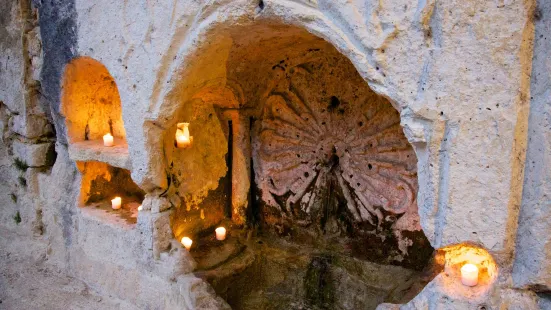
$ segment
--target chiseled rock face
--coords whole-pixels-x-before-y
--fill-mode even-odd
[[[437,309],[455,310],[478,309],[496,309],[525,310],[540,310],[538,297],[534,292],[528,291],[520,291],[504,288],[493,288],[481,296],[472,296],[471,288],[465,287],[452,291],[448,285],[449,281],[444,274],[440,274],[431,282],[416,297],[406,304],[400,305],[384,303],[378,306],[375,310],[414,310]]]
[[[57,133],[59,156],[50,176],[42,176],[41,199],[49,205],[45,210],[45,221],[60,222],[59,226],[52,225],[49,231],[67,247],[79,242],[73,229],[74,204],[79,187],[72,161],[67,158],[65,121],[60,114],[61,83],[64,66],[75,56],[88,56],[102,63],[116,83],[119,92],[133,178],[147,193],[168,188],[167,173],[170,164],[163,149],[164,137],[173,129],[178,114],[206,87],[221,87],[239,81],[229,81],[227,63],[238,35],[229,31],[239,25],[242,34],[253,24],[289,24],[323,38],[350,60],[360,75],[375,92],[386,97],[397,110],[406,136],[416,152],[419,190],[417,200],[421,227],[432,245],[437,248],[466,241],[478,243],[503,260],[511,256],[516,235],[517,212],[521,199],[528,114],[533,9],[531,2],[513,1],[380,1],[224,0],[206,4],[202,1],[158,1],[151,3],[133,3],[107,0],[89,1],[85,0],[40,2],[40,29],[44,51],[41,83],[44,96],[51,105]],[[525,243],[527,247],[517,247],[515,282],[521,287],[549,282],[544,276],[549,257],[545,256],[546,229],[523,219],[537,219],[540,223],[549,218],[545,206],[535,203],[544,195],[525,190],[519,241],[533,232],[545,237]],[[21,30],[16,18],[7,18],[0,28],[0,65],[0,100],[13,112],[23,112],[23,93],[20,83],[24,58],[11,47],[19,45]],[[227,307],[214,296],[203,281],[178,281],[179,289],[185,291],[188,308]],[[462,297],[447,299],[441,291],[446,286],[436,279],[407,307],[423,309],[435,303],[466,307],[478,306]],[[44,165],[44,144],[33,146],[15,141],[14,152],[31,166]],[[533,306],[533,295],[504,290],[500,301],[491,305]],[[530,144],[529,155],[536,163],[529,172],[525,184],[537,187],[541,169],[537,146]],[[30,32],[29,46],[32,76],[36,76],[41,60],[34,39],[39,35]],[[215,147],[217,158],[214,179],[223,173],[222,149]],[[10,16],[19,14],[16,2],[5,0],[0,2]],[[168,220],[164,219],[159,230],[164,244],[169,242]],[[549,105],[543,96],[534,98],[535,113]],[[545,115],[532,115],[530,122],[546,122]],[[549,82],[542,78],[535,86],[548,89]],[[18,126],[16,132],[29,133],[25,126]],[[253,63],[249,61],[235,67],[236,71]],[[527,264],[532,257],[538,257],[538,264]],[[544,136],[545,131],[536,131],[534,137]],[[78,133],[84,139],[85,128]]]
[[[37,144],[29,144],[16,140],[13,142],[14,156],[19,159],[29,167],[38,167],[51,165],[53,160],[54,153],[54,149],[53,143],[50,142]]]
[[[322,1],[316,2],[286,1],[248,1],[220,1],[202,8],[197,2],[158,3],[152,7],[108,1],[76,1],[78,16],[78,55],[92,57],[106,66],[118,85],[133,168],[133,178],[147,190],[166,187],[166,163],[160,160],[163,156],[160,136],[172,129],[173,115],[204,86],[225,83],[227,55],[232,46],[232,37],[226,30],[238,25],[244,27],[253,22],[280,21],[301,27],[330,42],[351,61],[373,90],[388,97],[399,112],[418,157],[419,189],[418,204],[422,227],[434,248],[471,240],[496,253],[511,252],[514,239],[515,207],[520,202],[521,182],[515,177],[522,174],[527,111],[528,77],[531,38],[528,2],[473,1],[437,3],[433,1],[419,2]],[[100,19],[118,36],[108,36],[95,22]]]
[[[538,1],[537,13],[539,17],[535,22],[535,43],[532,64],[531,95],[528,131],[528,144],[523,193],[517,236],[513,277],[514,285],[520,288],[533,288],[539,290],[551,290],[551,113],[551,3],[547,1]]]
[[[52,127],[48,120],[40,116],[32,115],[25,116],[23,115],[16,115],[11,118],[10,129],[12,131],[27,138],[32,139],[37,138],[41,136],[48,135],[52,133]]]
[[[22,48],[21,34],[23,25],[23,22],[18,18],[21,13],[18,2],[9,0],[1,0],[0,5],[2,8],[2,17],[0,20],[0,50],[2,50],[0,57],[0,64],[2,68],[0,71],[0,101],[6,105],[10,111],[24,113],[23,94],[24,58],[21,52]]]
[[[43,61],[41,40],[39,27],[35,27],[30,31],[26,34],[27,38],[28,49],[29,59],[31,63],[31,75],[34,80],[39,81],[40,79],[40,74],[42,67]]]

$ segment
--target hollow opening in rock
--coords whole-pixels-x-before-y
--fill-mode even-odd
[[[109,133],[119,140],[124,140],[126,135],[122,118],[122,109],[118,89],[115,81],[106,68],[100,62],[88,57],[77,57],[66,65],[63,78],[63,88],[61,103],[61,112],[65,117],[69,141],[73,143],[91,140],[101,140],[104,134]]]
[[[134,225],[137,221],[138,208],[141,204],[144,198],[145,194],[132,180],[130,176],[130,171],[125,169],[114,167],[102,162],[89,161],[87,162],[77,162],[77,167],[81,175],[81,187],[79,200],[79,204],[86,213],[108,222],[119,223],[123,225]],[[116,197],[121,197],[121,207],[118,209],[112,209],[112,200]]]
[[[170,191],[182,198],[183,204],[173,213],[172,226],[176,238],[191,237],[194,241],[191,253],[198,263],[196,274],[208,280],[219,294],[235,309],[285,309],[305,307],[329,309],[373,309],[381,302],[403,303],[416,295],[433,276],[423,272],[434,252],[420,226],[417,208],[417,159],[400,126],[400,116],[388,100],[374,93],[349,61],[329,43],[297,27],[268,22],[259,22],[251,25],[213,31],[205,36],[209,42],[197,50],[191,65],[182,72],[183,84],[172,94],[171,101],[181,101],[172,128],[165,133],[164,146],[170,173]],[[173,147],[177,122],[188,122],[190,133],[194,138],[193,146],[187,149]],[[218,226],[228,227],[228,237],[223,242],[214,239],[214,229]]]

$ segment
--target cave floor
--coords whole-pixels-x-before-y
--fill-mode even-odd
[[[64,272],[56,267],[48,259],[48,243],[43,236],[33,236],[28,233],[29,228],[22,223],[17,224],[14,218],[17,209],[10,196],[11,191],[7,179],[11,163],[2,144],[0,142],[0,309],[8,309],[13,310],[26,309],[135,309],[135,307],[112,296],[101,296],[81,281],[69,276]]]
[[[48,263],[46,253],[47,249],[45,245],[4,227],[0,226],[0,309],[127,309],[136,308],[111,296],[101,296],[95,292],[83,282],[67,275]]]

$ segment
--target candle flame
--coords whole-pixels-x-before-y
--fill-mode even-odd
[[[192,245],[193,241],[188,237],[183,237],[181,240],[181,242],[188,251],[189,251]]]
[[[193,138],[193,137],[190,136],[188,125],[189,127],[189,123],[178,123],[175,135],[177,147],[182,148],[186,148],[190,146]]]
[[[477,266],[476,266],[473,264],[468,263],[463,266],[462,266],[461,270],[467,272],[473,272],[478,270]]]

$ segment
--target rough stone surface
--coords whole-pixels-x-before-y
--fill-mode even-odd
[[[161,161],[163,144],[158,138],[165,132],[171,140],[176,120],[173,115],[206,86],[227,85],[227,58],[232,47],[231,25],[237,23],[242,34],[253,23],[277,20],[301,27],[330,42],[351,61],[373,90],[387,97],[400,112],[404,123],[415,132],[413,143],[418,158],[419,190],[418,204],[422,227],[433,246],[440,247],[464,241],[474,241],[495,252],[511,252],[515,237],[514,226],[522,185],[516,177],[522,174],[526,125],[528,85],[531,51],[531,5],[523,2],[469,2],[436,4],[432,0],[413,5],[409,2],[376,5],[375,2],[311,3],[288,1],[263,1],[263,7],[252,1],[222,1],[202,10],[199,4],[164,4],[149,8],[102,1],[93,5],[85,1],[76,1],[76,9],[79,13],[79,54],[89,56],[103,63],[117,82],[121,96],[130,154],[133,162],[133,177],[146,190],[168,186],[165,171],[170,162]],[[93,23],[101,16],[114,32],[123,33],[124,45],[118,37],[106,37]],[[132,24],[124,21],[142,17],[142,23]],[[141,72],[156,72],[145,75]]]
[[[55,0],[53,1],[33,1],[33,4],[39,9],[40,15],[40,36],[42,40],[43,58],[43,64],[40,76],[41,88],[41,92],[44,97],[43,104],[46,105],[43,109],[49,113],[54,121],[55,131],[58,133],[64,133],[66,129],[64,120],[60,115],[62,75],[64,67],[78,52],[76,48],[77,42],[77,33],[75,1]],[[68,140],[65,134],[58,134],[57,137],[58,141],[64,143]]]
[[[107,147],[103,145],[103,140],[92,140],[73,143],[69,144],[69,157],[75,161],[97,161],[106,163],[112,166],[131,170],[131,164],[128,152],[128,147],[125,142],[117,139],[115,139],[115,145],[112,147]]]
[[[48,142],[49,143],[32,144],[23,142],[16,140],[13,144],[14,153],[15,157],[20,159],[24,163],[30,167],[36,167],[47,166],[53,164],[52,160],[53,160],[52,156],[54,145]]]
[[[541,14],[540,18],[535,22],[535,40],[531,86],[531,95],[528,131],[528,145],[522,202],[518,224],[513,278],[515,286],[521,288],[531,287],[538,290],[551,290],[551,148],[551,23],[551,4],[547,1],[538,1],[537,14]]]
[[[105,67],[100,63],[88,57],[79,57],[74,59],[64,67],[61,113],[66,120],[68,139],[73,143],[88,140],[101,140],[106,133],[110,133],[116,139],[125,139],[125,131],[122,119],[122,113],[119,94],[116,83]]]
[[[242,149],[228,153],[227,111],[242,117],[258,117],[265,102],[279,77],[293,77],[286,57],[315,52],[315,42],[326,41],[351,62],[355,69],[375,93],[387,99],[400,115],[391,124],[400,124],[416,155],[415,203],[392,182],[372,198],[362,220],[387,220],[375,210],[405,205],[410,212],[416,204],[420,228],[435,249],[469,241],[489,251],[498,266],[498,279],[479,295],[456,284],[457,278],[441,272],[422,292],[401,309],[480,309],[485,308],[538,309],[536,291],[549,289],[549,209],[546,203],[547,144],[549,99],[549,5],[543,1],[380,1],[362,0],[314,1],[290,0],[153,1],[145,2],[67,0],[32,1],[39,11],[39,30],[35,26],[28,1],[0,1],[0,100],[4,119],[14,119],[3,137],[1,165],[3,193],[15,202],[0,210],[4,225],[41,236],[48,245],[47,258],[105,295],[112,294],[141,308],[228,309],[228,305],[214,294],[208,283],[189,274],[193,264],[185,252],[173,251],[175,237],[187,233],[185,224],[172,233],[174,219],[205,229],[214,227],[223,219],[222,203],[212,197],[229,199],[221,182],[230,173],[225,156],[235,156],[235,189],[235,217],[255,217],[240,211],[262,193],[247,193],[246,183],[262,182],[247,168],[249,156],[246,135],[236,131]],[[99,137],[107,131],[126,138],[133,180],[151,197],[168,197],[153,210],[138,214],[137,225],[124,225],[79,206],[87,185],[96,179],[79,171],[66,146],[74,142]],[[105,85],[114,85],[119,96],[94,96],[91,82],[62,100],[62,92],[74,86],[65,74],[67,65],[77,56],[99,62],[108,75]],[[52,169],[14,168],[14,157],[33,167],[46,166],[45,143],[34,144],[16,135],[35,136],[45,127],[28,122],[37,116],[49,118],[55,126],[57,158]],[[188,120],[195,145],[185,150],[174,149],[175,124]],[[400,179],[398,165],[411,162],[411,158],[392,161],[390,181]],[[275,188],[292,188],[291,195],[312,192],[289,184],[276,184]],[[284,97],[284,102],[306,102],[310,108],[322,102]],[[408,226],[416,222],[417,213],[402,212]],[[345,287],[359,287],[357,280],[345,278]],[[87,160],[100,160],[102,155],[86,154]],[[383,203],[371,213],[369,207],[377,200]],[[315,140],[339,134],[337,128]],[[337,86],[350,87],[347,79],[340,79]],[[72,98],[95,104],[70,104]],[[38,70],[40,74],[40,93],[36,93]],[[175,208],[162,212],[168,201]],[[205,215],[205,201],[213,206]],[[536,48],[533,54],[534,27],[536,31]],[[283,89],[281,97],[295,91]],[[549,304],[540,300],[540,308]],[[302,127],[291,132],[305,132]]]
[[[30,31],[26,34],[27,38],[28,57],[31,63],[31,76],[33,80],[40,81],[40,74],[42,69],[43,61],[42,47],[40,35],[40,27],[35,27]]]
[[[426,286],[413,300],[406,304],[401,305],[389,304],[385,303],[378,306],[375,310],[403,310],[440,309],[462,309],[496,309],[525,310],[541,310],[538,304],[539,300],[538,296],[534,292],[528,291],[518,291],[498,286],[491,288],[488,292],[481,296],[472,294],[471,289],[464,287],[458,290],[450,290],[448,285],[449,281],[445,274],[441,274]]]
[[[23,102],[24,88],[23,84],[24,72],[24,64],[25,60],[24,55],[21,51],[23,47],[21,38],[23,22],[19,17],[21,13],[18,1],[2,0],[0,7],[2,7],[2,12],[0,20],[0,50],[2,50],[0,57],[0,66],[3,70],[0,70],[0,101],[4,103],[11,112],[23,113],[25,108]]]
[[[172,231],[170,229],[170,210],[162,213],[142,212],[138,218],[138,230],[142,232],[144,240],[144,251],[150,251],[155,258],[159,258],[162,252],[170,249],[171,241],[173,237]]]
[[[50,135],[52,132],[52,127],[49,121],[43,117],[35,115],[16,115],[11,118],[10,123],[10,130],[29,139],[33,139],[37,138],[41,136]]]
[[[301,58],[289,52],[271,81],[267,83],[271,88],[261,90],[267,94],[262,100],[260,119],[252,132],[255,179],[261,195],[262,203],[272,208],[275,212],[313,230],[325,238],[333,236],[361,238],[365,235],[378,236],[362,243],[377,247],[388,247],[384,255],[397,262],[402,261],[409,254],[416,257],[419,253],[408,253],[411,246],[419,241],[405,235],[404,231],[421,231],[417,209],[417,172],[415,152],[403,134],[398,113],[387,100],[373,93],[357,73],[352,65],[330,46],[322,42],[310,42],[311,47]],[[390,238],[396,238],[399,249],[390,250]],[[339,81],[347,80],[346,88]]]

